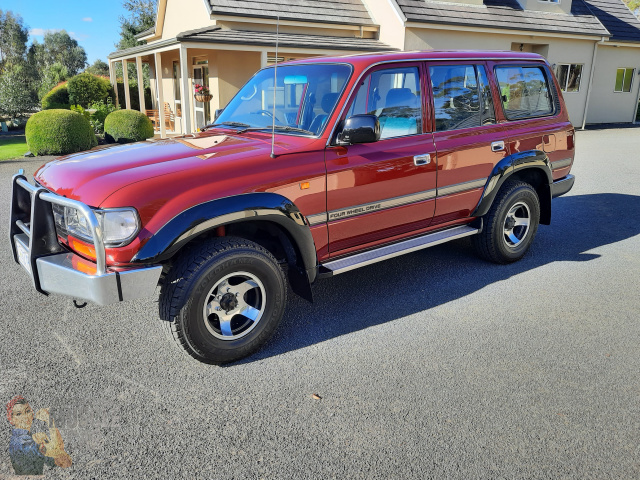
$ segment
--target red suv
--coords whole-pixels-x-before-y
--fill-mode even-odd
[[[568,192],[573,184],[574,133],[558,85],[547,62],[539,55],[515,52],[428,51],[317,58],[286,63],[258,71],[203,133],[105,148],[56,159],[37,170],[32,185],[21,172],[14,177],[10,235],[15,259],[30,273],[36,290],[103,304],[150,296],[161,284],[159,310],[162,323],[177,343],[198,360],[214,363],[230,362],[251,354],[272,335],[284,313],[288,289],[311,301],[313,281],[420,249],[470,235],[480,256],[498,263],[514,262],[526,254],[540,224],[550,224],[552,198]]]

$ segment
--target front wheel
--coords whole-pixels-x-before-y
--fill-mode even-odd
[[[514,262],[522,258],[527,252],[532,243],[538,228],[540,215],[540,208],[539,199],[535,190],[531,185],[524,182],[511,181],[504,184],[498,193],[489,212],[484,218],[484,227],[481,233],[472,237],[473,244],[480,256],[493,262],[502,264]]]
[[[160,294],[160,313],[165,329],[171,338],[194,358],[207,363],[219,364],[231,362],[248,356],[260,347],[275,331],[284,313],[287,292],[284,274],[273,256],[266,250],[254,242],[238,238],[220,238],[196,247],[177,261],[166,277]]]

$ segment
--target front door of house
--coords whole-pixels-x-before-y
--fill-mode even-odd
[[[192,95],[194,106],[193,110],[194,112],[194,126],[196,131],[202,128],[211,121],[210,108],[210,102],[201,102],[197,100],[193,94]],[[209,87],[208,64],[204,63],[193,66],[192,83],[192,91],[194,93],[195,85],[199,84]]]

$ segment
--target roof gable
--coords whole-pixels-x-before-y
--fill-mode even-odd
[[[361,0],[208,0],[211,8],[211,14],[251,17],[274,18],[278,16],[282,19],[326,23],[362,25],[374,25],[372,20]]]

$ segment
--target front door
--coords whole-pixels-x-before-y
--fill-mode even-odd
[[[193,96],[192,96],[194,104],[194,122],[195,130],[197,131],[209,123],[211,119],[210,110],[210,102],[200,102]],[[208,65],[204,64],[193,66],[192,87],[193,92],[195,88],[195,85],[199,84],[209,87]]]
[[[331,257],[347,254],[352,250],[391,240],[428,226],[434,214],[437,165],[432,134],[425,130],[423,66],[419,63],[403,63],[373,69],[359,84],[343,116],[347,117],[356,114],[373,114],[378,117],[381,127],[381,138],[377,142],[344,146],[329,146],[326,153],[327,177],[327,203],[330,253]]]

